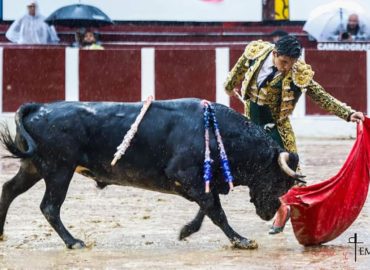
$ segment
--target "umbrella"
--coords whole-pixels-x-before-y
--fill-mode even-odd
[[[96,7],[88,5],[80,4],[75,4],[63,7],[62,7],[52,13],[45,21],[50,24],[62,26],[73,27],[97,27],[109,25],[113,24],[112,20],[102,11]]]
[[[340,26],[344,33],[345,32],[348,16],[352,14],[357,14],[360,20],[360,24],[370,25],[370,18],[366,11],[364,7],[355,1],[337,0],[324,5],[320,5],[311,12],[308,19],[304,25],[303,30],[307,32],[312,36],[319,42],[323,41],[327,41],[330,35]]]

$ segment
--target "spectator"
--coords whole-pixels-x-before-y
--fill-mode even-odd
[[[85,49],[102,50],[104,49],[103,46],[101,46],[97,40],[96,35],[93,31],[89,30],[87,30],[84,34],[82,44],[82,48]]]
[[[53,26],[47,25],[44,21],[44,17],[38,13],[38,5],[36,1],[29,1],[27,6],[28,10],[28,14],[27,14],[13,22],[13,23],[10,27],[6,33],[6,36],[11,42],[21,44],[37,44],[58,43],[59,39]]]
[[[343,25],[339,25],[329,37],[329,41],[344,41],[348,42],[357,41],[366,41],[367,39],[366,29],[366,25],[360,23],[359,16],[356,14],[351,14],[348,18],[347,24],[344,28]]]
[[[273,31],[270,35],[271,39],[272,39],[272,43],[274,43],[275,44],[281,37],[289,35],[287,34],[289,33],[283,30],[278,29],[278,30]]]

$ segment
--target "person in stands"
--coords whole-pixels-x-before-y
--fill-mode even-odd
[[[54,27],[47,24],[44,21],[45,18],[38,12],[39,7],[36,1],[29,1],[27,7],[28,11],[26,15],[14,21],[6,33],[6,38],[14,43],[21,44],[44,44],[55,43],[60,42]]]
[[[274,43],[274,44],[281,38],[289,34],[289,33],[283,30],[278,29],[278,30],[273,31],[270,35],[271,39],[272,39],[272,43]]]
[[[101,50],[105,49],[101,46],[97,40],[96,36],[94,32],[90,30],[87,30],[84,34],[82,42],[82,48],[85,49],[97,50]]]
[[[351,14],[348,18],[347,24],[343,27],[343,25],[340,25],[329,35],[328,40],[331,41],[354,42],[352,41],[365,41],[369,39],[369,38],[366,32],[367,31],[366,26],[365,24],[361,23],[360,24],[359,16],[356,14]]]

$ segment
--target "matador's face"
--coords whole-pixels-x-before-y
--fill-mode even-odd
[[[285,74],[290,71],[298,59],[283,55],[279,55],[276,51],[273,51],[273,61],[275,66],[278,70],[280,72],[284,74]]]

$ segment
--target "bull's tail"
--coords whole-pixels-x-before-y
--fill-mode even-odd
[[[18,110],[16,114],[16,124],[17,136],[19,136],[19,142],[14,139],[10,134],[9,127],[5,124],[0,132],[0,141],[3,145],[12,155],[5,157],[20,158],[30,158],[35,154],[37,147],[35,142],[28,132],[26,130],[24,126],[23,121],[24,116],[40,108],[40,104],[26,104],[21,106]]]

